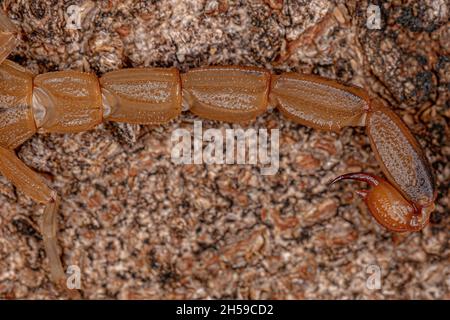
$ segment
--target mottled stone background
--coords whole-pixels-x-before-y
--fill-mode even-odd
[[[307,298],[450,299],[449,234],[450,133],[448,124],[450,115],[450,7],[446,0],[372,1],[381,4],[382,29],[367,30],[367,1],[284,0],[220,1],[169,0],[163,1],[1,1],[1,6],[21,31],[22,43],[10,58],[36,73],[72,69],[102,73],[120,68],[150,66],[177,67],[184,71],[197,66],[234,64],[266,67],[276,72],[289,70],[317,74],[363,86],[395,109],[418,137],[434,167],[439,185],[437,205],[429,226],[419,233],[400,235],[389,232],[374,223],[364,204],[352,191],[363,186],[356,183],[344,183],[330,187],[326,184],[337,175],[352,171],[381,173],[362,128],[349,128],[338,134],[316,131],[287,121],[274,109],[245,127],[280,129],[280,171],[274,176],[261,176],[257,165],[173,165],[170,156],[172,131],[180,126],[192,131],[194,116],[186,112],[177,120],[159,127],[106,124],[91,132],[68,135],[37,135],[17,150],[19,157],[47,178],[62,197],[59,224],[59,237],[64,265],[78,265],[82,271],[83,298],[143,298],[243,298],[262,299],[271,298],[302,299]],[[0,298],[65,298],[49,281],[48,266],[38,225],[43,208],[19,192],[4,178],[0,176]],[[67,30],[65,10],[74,3],[83,7],[81,30]],[[381,268],[381,290],[366,289],[367,267],[373,263]],[[223,129],[237,126],[204,120],[202,127]]]

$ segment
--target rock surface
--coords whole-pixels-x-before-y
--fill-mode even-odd
[[[329,188],[326,183],[339,174],[360,170],[381,174],[362,128],[349,128],[338,134],[316,131],[287,121],[274,109],[243,128],[278,128],[280,132],[280,169],[276,175],[262,176],[257,165],[174,165],[171,160],[171,132],[180,127],[193,131],[194,116],[186,112],[177,120],[159,127],[105,124],[93,131],[69,135],[36,135],[17,150],[20,158],[47,178],[62,198],[59,223],[59,237],[64,265],[80,267],[83,298],[160,299],[246,298],[259,299],[359,298],[388,299],[450,299],[449,231],[450,139],[449,123],[450,113],[450,8],[446,0],[397,1],[380,6],[381,29],[367,29],[367,1],[285,1],[279,0],[229,1],[225,0],[105,1],[20,1],[2,1],[2,7],[21,31],[22,43],[9,58],[37,73],[70,69],[94,72],[98,75],[120,68],[150,66],[167,67],[174,66],[184,71],[196,66],[233,64],[265,67],[275,72],[294,71],[317,74],[362,86],[394,108],[418,137],[434,167],[439,185],[437,205],[429,226],[419,233],[400,235],[389,232],[375,223],[362,201],[352,194],[359,185],[347,182]],[[5,178],[0,176],[0,298],[65,298],[53,286],[48,277],[48,267],[38,226],[42,208],[15,189]],[[67,29],[69,4],[81,8],[79,29]],[[239,126],[203,120],[203,130],[214,128],[222,130]],[[379,267],[381,288],[373,288],[366,283]]]

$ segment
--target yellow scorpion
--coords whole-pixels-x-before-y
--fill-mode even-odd
[[[386,179],[365,173],[348,173],[335,178],[333,182],[345,179],[362,180],[373,187],[369,190],[357,191],[364,199],[371,213],[378,223],[395,232],[418,231],[427,225],[436,197],[436,187],[433,171],[421,147],[408,128],[396,114],[361,88],[345,85],[335,81],[312,75],[293,73],[272,74],[264,69],[253,67],[231,66],[211,66],[192,69],[182,75],[176,68],[135,68],[112,71],[98,78],[95,74],[72,71],[51,72],[34,76],[28,71],[15,63],[5,59],[18,43],[17,31],[5,15],[0,15],[0,172],[25,194],[45,206],[41,227],[46,253],[50,262],[52,279],[58,284],[64,285],[65,275],[59,255],[56,237],[57,228],[56,217],[58,209],[59,197],[43,178],[18,159],[14,150],[37,132],[56,133],[74,133],[93,129],[104,121],[123,122],[138,124],[163,124],[181,115],[183,105],[187,106],[192,113],[202,118],[235,123],[251,121],[266,111],[269,104],[275,105],[286,118],[297,123],[318,129],[338,132],[345,126],[364,126],[374,152]]]

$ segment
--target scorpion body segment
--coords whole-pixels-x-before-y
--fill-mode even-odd
[[[259,115],[265,112],[267,108],[271,75],[268,71],[260,68],[250,67],[227,66],[223,67],[205,67],[193,69],[182,75],[183,100],[189,105],[189,110],[193,113],[203,118],[214,120],[230,122],[244,122],[253,120]]]
[[[36,133],[36,128],[31,107],[33,80],[33,75],[25,69],[18,65],[10,61],[6,60],[0,66],[0,146],[10,149],[14,149],[23,143]]]
[[[4,13],[0,9],[0,62],[4,61],[10,53],[17,45],[19,43],[17,35],[17,31],[15,27]]]
[[[37,75],[34,80],[33,103],[34,110],[38,110],[41,117],[35,118],[39,129],[44,132],[72,133],[84,131],[92,129],[103,122],[103,111],[100,87],[97,77],[93,74],[74,71],[60,71]]]
[[[181,85],[179,71],[174,68],[165,69],[157,68],[141,68],[137,69],[124,69],[110,72],[106,74],[99,79],[102,90],[104,113],[103,117],[106,121],[125,122],[139,124],[158,124],[165,123],[179,116],[181,112]]]
[[[372,149],[384,173],[390,182],[408,199],[420,207],[426,207],[430,205],[434,202],[436,196],[435,183],[432,169],[426,158],[423,150],[420,145],[407,127],[395,113],[389,109],[379,105],[375,100],[372,109],[368,114],[366,125],[366,131],[370,141]]]
[[[370,190],[359,190],[355,193],[361,195],[375,220],[389,230],[397,232],[419,231],[428,223],[429,217],[433,207],[429,207],[425,208],[419,212],[412,203],[405,198],[398,189],[384,179],[370,174],[362,173],[348,173],[340,176],[334,179],[331,183],[344,179],[351,179],[366,182],[373,188]]]
[[[285,117],[295,122],[318,129],[337,132],[347,126],[365,126],[373,150],[387,180],[364,173],[351,173],[342,175],[333,180],[353,179],[369,183],[373,189],[356,192],[363,197],[371,213],[380,224],[393,232],[420,231],[428,222],[436,196],[436,188],[432,169],[421,147],[408,128],[396,114],[376,100],[370,98],[365,90],[320,77],[293,73],[272,74],[265,69],[239,66],[197,68],[180,75],[177,69],[144,68],[113,71],[104,75],[99,79],[93,74],[74,71],[61,71],[42,74],[35,77],[23,68],[12,62],[4,60],[17,42],[13,28],[4,16],[0,16],[0,172],[24,193],[45,206],[41,229],[46,250],[51,266],[52,279],[62,284],[64,273],[57,249],[56,234],[56,216],[59,200],[56,192],[51,189],[41,176],[29,168],[17,158],[13,150],[38,131],[68,133],[90,130],[104,121],[128,122],[138,124],[163,124],[179,116],[184,104],[195,114],[203,118],[236,123],[252,121],[266,110],[269,103],[275,105]]]
[[[294,73],[285,73],[278,76],[274,76],[272,83],[271,94],[271,98],[276,103],[282,114],[291,120],[300,124],[318,129],[333,131],[337,132],[345,126],[363,126],[366,113],[368,109],[368,96],[363,89],[352,86],[346,86],[335,81],[312,75],[306,75]]]

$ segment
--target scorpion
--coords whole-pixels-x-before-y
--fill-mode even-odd
[[[95,74],[70,70],[45,73],[36,76],[19,65],[6,59],[19,42],[18,31],[5,14],[0,14],[0,173],[10,181],[18,190],[44,206],[40,227],[53,282],[64,287],[65,275],[59,253],[57,238],[57,215],[60,199],[57,194],[41,176],[23,163],[16,155],[14,150],[37,133],[75,133],[89,130],[106,121],[148,125],[164,124],[179,116],[185,108],[201,118],[232,123],[248,122],[265,112],[269,105],[275,106],[284,117],[299,124],[321,130],[337,132],[347,126],[363,126],[385,178],[362,172],[344,174],[335,178],[331,183],[346,179],[362,181],[371,185],[370,189],[356,191],[364,200],[371,214],[378,223],[393,232],[410,232],[419,231],[427,225],[437,196],[434,174],[422,148],[405,123],[388,107],[361,88],[313,75],[294,73],[275,74],[265,69],[246,66],[208,66],[192,69],[182,74],[175,68],[131,68],[118,70],[107,73],[98,78]]]

